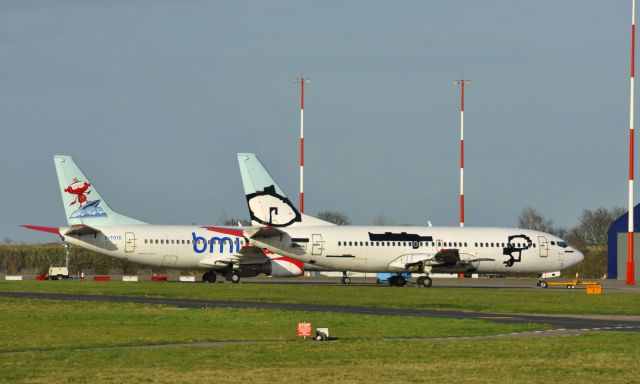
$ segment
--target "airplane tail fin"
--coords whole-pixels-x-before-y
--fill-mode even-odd
[[[275,181],[254,153],[241,153],[237,155],[246,197],[252,222],[255,225],[263,225],[275,227],[283,227],[305,225],[334,225],[334,224],[303,214],[295,207]]]
[[[129,217],[119,214],[112,210],[93,184],[88,179],[70,156],[58,155],[54,155],[54,161],[58,178],[59,184],[68,224],[73,225],[81,224],[96,225],[141,224],[145,223]]]

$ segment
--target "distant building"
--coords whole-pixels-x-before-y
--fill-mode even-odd
[[[608,264],[607,279],[626,280],[626,268],[628,253],[628,211],[614,221],[610,227],[608,233]],[[636,281],[640,276],[640,222],[640,203],[634,207],[634,253],[635,271]]]

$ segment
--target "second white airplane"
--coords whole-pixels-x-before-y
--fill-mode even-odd
[[[237,154],[250,215],[255,228],[244,229],[244,235],[251,245],[310,264],[333,270],[343,271],[343,282],[349,282],[345,271],[368,272],[389,272],[398,273],[390,281],[392,285],[402,286],[407,283],[401,273],[409,272],[424,274],[417,279],[418,285],[431,286],[430,273],[489,273],[538,274],[561,270],[581,262],[584,258],[582,253],[570,246],[562,239],[554,235],[538,231],[512,228],[472,227],[344,226],[329,225],[321,220],[300,213],[290,201],[253,153]],[[540,280],[538,284],[545,287],[547,282]]]

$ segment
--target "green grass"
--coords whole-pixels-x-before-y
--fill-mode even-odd
[[[442,341],[428,340],[433,337],[485,335],[541,329],[539,324],[496,324],[486,321],[288,311],[278,310],[213,308],[205,309],[188,309],[140,304],[0,298],[0,382],[62,382],[85,383],[160,382],[172,383],[200,382],[239,383],[360,383],[383,382],[493,383],[498,382],[520,383],[581,382],[634,383],[640,376],[640,365],[637,361],[640,332],[590,334],[579,336],[551,336]],[[338,341],[319,343],[295,337],[297,321],[311,321],[314,327],[327,326]],[[205,292],[229,292],[233,289],[259,289],[271,286],[221,286],[197,285],[185,289],[204,288]],[[133,284],[126,287],[157,289],[183,286],[178,284]],[[73,282],[53,283],[36,287],[76,288],[80,286]],[[99,288],[122,289],[123,285],[108,283]],[[229,341],[233,343],[199,345],[198,342]],[[399,293],[425,290],[388,289]],[[90,282],[84,288],[99,286]],[[385,290],[373,288],[374,293]],[[343,292],[352,292],[349,286]]]
[[[311,322],[314,327],[329,327],[331,335],[345,341],[379,338],[434,337],[484,335],[545,329],[545,325],[533,324],[497,324],[486,321],[387,316],[377,316],[331,313],[254,309],[211,308],[207,309],[183,309],[171,307],[122,303],[104,303],[26,299],[0,298],[0,352],[20,352],[77,348],[219,341],[249,340],[296,341],[297,322]]]
[[[0,281],[0,291],[75,293],[203,299],[346,305],[400,308],[426,308],[519,313],[625,315],[640,315],[640,294],[625,292],[605,292],[600,296],[586,295],[584,290],[522,289],[490,288],[481,289],[465,288],[432,288],[426,289],[404,288],[394,288],[379,286],[324,286],[257,284],[204,284],[139,282],[135,283],[116,282],[70,281],[28,281],[14,282]]]
[[[388,341],[381,339],[352,339],[326,343],[299,340],[200,347],[176,347],[156,349],[114,349],[104,348],[76,349],[70,348],[51,351],[31,351],[18,353],[0,354],[0,382],[50,382],[99,383],[144,382],[183,383],[187,382],[254,383],[336,383],[406,382],[413,383],[435,382],[440,383],[550,383],[554,382],[621,383],[637,382],[640,370],[637,360],[637,347],[640,343],[640,334],[606,333],[574,337],[497,339],[474,341]]]

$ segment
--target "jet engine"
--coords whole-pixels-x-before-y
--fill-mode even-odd
[[[278,257],[270,260],[262,265],[262,272],[269,276],[278,277],[289,277],[302,276],[304,273],[304,263],[299,261],[284,257]]]

